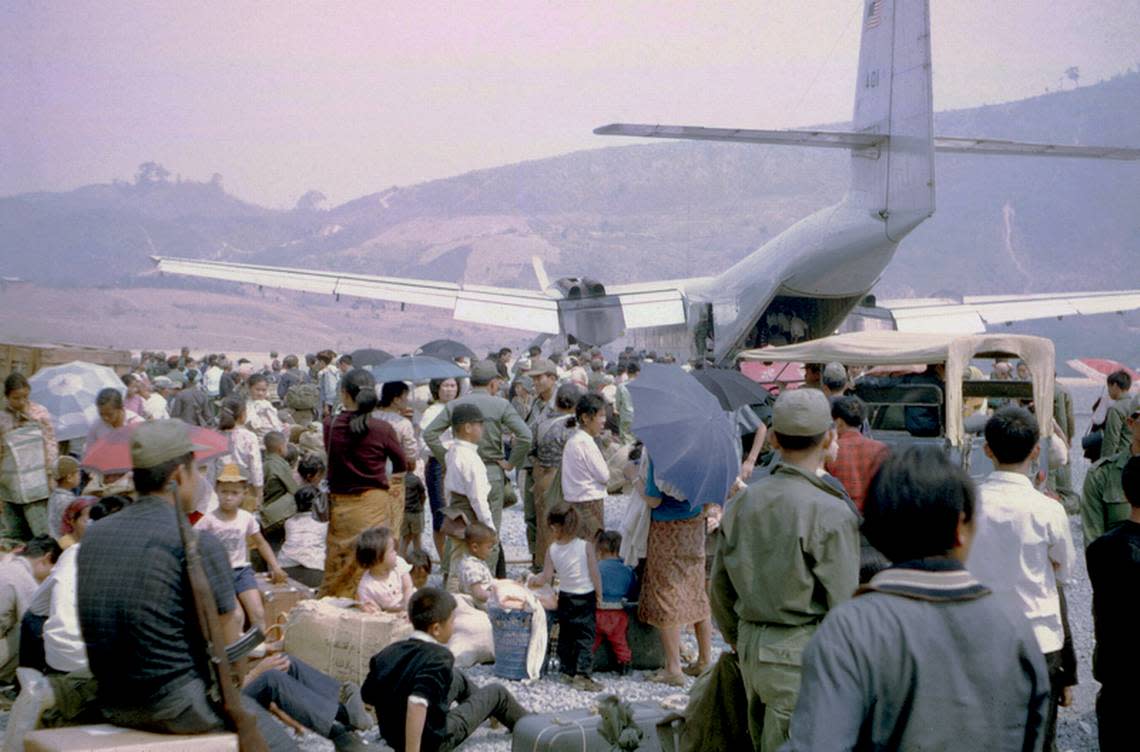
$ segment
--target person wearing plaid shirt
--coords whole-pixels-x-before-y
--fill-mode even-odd
[[[224,729],[223,716],[209,689],[213,682],[184,565],[185,557],[176,516],[193,509],[198,476],[186,423],[168,419],[141,424],[131,436],[131,453],[134,482],[139,500],[88,529],[77,557],[77,608],[90,668],[97,682],[97,701],[105,717],[115,725],[161,733],[200,734]],[[227,644],[237,639],[241,629],[240,609],[236,609],[232,570],[223,545],[212,534],[197,534],[202,562],[218,610]],[[292,752],[299,747],[254,699],[243,695],[242,706],[253,716],[271,752]]]
[[[838,453],[836,459],[826,464],[826,470],[841,482],[857,508],[862,511],[864,499],[872,478],[889,453],[888,445],[860,434],[866,415],[865,404],[857,396],[833,398],[831,411],[838,433]]]

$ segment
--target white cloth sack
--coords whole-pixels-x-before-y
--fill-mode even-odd
[[[495,657],[493,631],[489,616],[483,611],[477,608],[469,595],[454,593],[457,603],[453,634],[447,645],[455,657],[455,668],[467,668],[477,664],[493,662]]]

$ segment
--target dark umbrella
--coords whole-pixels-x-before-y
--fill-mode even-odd
[[[761,405],[771,403],[772,395],[762,386],[735,369],[713,368],[695,369],[692,374],[701,385],[716,397],[723,409],[727,411],[734,411],[745,405]]]
[[[354,367],[359,367],[378,366],[392,359],[394,356],[388,352],[378,349],[367,348],[363,349],[359,349],[350,353]]]
[[[719,402],[694,378],[679,367],[671,365],[645,364],[638,378],[627,384],[634,407],[633,431],[646,447],[653,463],[655,481],[668,493],[683,496],[694,506],[710,502],[723,503],[738,473],[738,434]]]
[[[473,360],[477,359],[476,354],[467,346],[459,342],[448,339],[438,339],[424,344],[416,351],[416,355],[424,355],[447,360],[463,357]]]
[[[379,366],[373,366],[368,369],[379,383],[398,381],[405,381],[420,383],[434,379],[453,378],[465,378],[468,374],[463,369],[451,362],[433,357],[416,355],[394,358]]]

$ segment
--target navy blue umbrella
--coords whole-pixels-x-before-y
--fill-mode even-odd
[[[655,482],[668,493],[682,496],[692,504],[723,503],[739,472],[738,455],[738,433],[717,399],[691,375],[675,365],[644,364],[639,376],[627,385],[634,407],[633,432],[645,446],[653,463]]]
[[[368,367],[378,383],[405,381],[420,383],[434,379],[453,378],[464,378],[468,376],[467,372],[454,363],[429,356],[416,355],[394,358],[378,366]]]
[[[354,367],[378,366],[392,359],[393,355],[383,350],[370,348],[356,350],[350,353]]]
[[[465,357],[475,361],[477,356],[470,348],[459,342],[448,339],[438,339],[424,344],[416,351],[416,355],[423,355],[452,360],[459,357]]]

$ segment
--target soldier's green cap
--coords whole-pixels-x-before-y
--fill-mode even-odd
[[[530,368],[525,371],[525,375],[531,377],[544,374],[549,374],[557,376],[558,371],[556,366],[551,360],[542,358],[535,358],[532,362]]]
[[[497,366],[491,360],[480,360],[473,364],[471,371],[471,378],[473,383],[478,384],[487,384],[492,380],[500,376]]]
[[[463,403],[455,406],[451,411],[451,426],[454,428],[466,423],[480,423],[484,422],[484,417],[479,407],[473,404]]]
[[[778,433],[788,436],[816,436],[825,432],[834,425],[828,400],[822,392],[816,389],[801,388],[795,390],[782,392],[774,403],[772,410],[772,429]]]
[[[165,419],[140,424],[131,432],[130,443],[130,455],[133,468],[153,468],[207,447],[197,446],[190,440],[187,423],[176,419]]]

